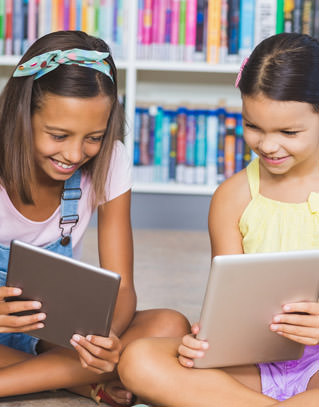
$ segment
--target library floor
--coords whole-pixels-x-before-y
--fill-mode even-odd
[[[135,281],[138,298],[138,309],[157,308],[171,308],[179,310],[187,316],[191,322],[197,321],[199,315],[201,302],[204,294],[210,262],[210,251],[208,233],[203,231],[142,230],[135,230],[134,235],[135,257]],[[0,406],[17,407],[51,407],[67,407],[96,406],[95,402],[85,398],[71,394],[62,390],[55,392],[46,392],[30,395],[13,397],[0,399]],[[96,230],[93,228],[88,231],[85,239],[83,260],[92,264],[98,264],[96,247]]]

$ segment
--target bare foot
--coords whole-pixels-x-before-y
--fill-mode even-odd
[[[133,395],[130,391],[126,390],[122,383],[118,380],[113,380],[115,381],[110,381],[104,384],[104,390],[108,395],[110,397],[117,403],[125,405],[131,405],[133,397]]]

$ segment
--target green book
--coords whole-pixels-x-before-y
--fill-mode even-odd
[[[284,32],[284,0],[277,0],[277,4],[276,23],[276,34],[278,34]]]
[[[0,0],[0,54],[3,55],[4,53],[5,32],[5,0]]]

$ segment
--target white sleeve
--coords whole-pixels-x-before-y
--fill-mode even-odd
[[[132,185],[132,172],[131,163],[127,152],[125,147],[123,143],[117,140],[114,145],[109,168],[106,184],[106,194],[107,202],[119,196],[130,189],[131,189]]]

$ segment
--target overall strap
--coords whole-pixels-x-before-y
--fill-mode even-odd
[[[259,193],[259,186],[260,182],[259,171],[259,158],[255,158],[246,168],[248,180],[249,185],[252,199],[256,197]]]
[[[62,235],[61,244],[66,246],[70,241],[70,237],[73,228],[77,223],[79,219],[78,210],[78,202],[82,195],[82,191],[80,187],[81,177],[81,171],[79,168],[72,176],[72,177],[65,181],[64,186],[61,197],[61,216],[59,224],[61,231],[61,237]]]

